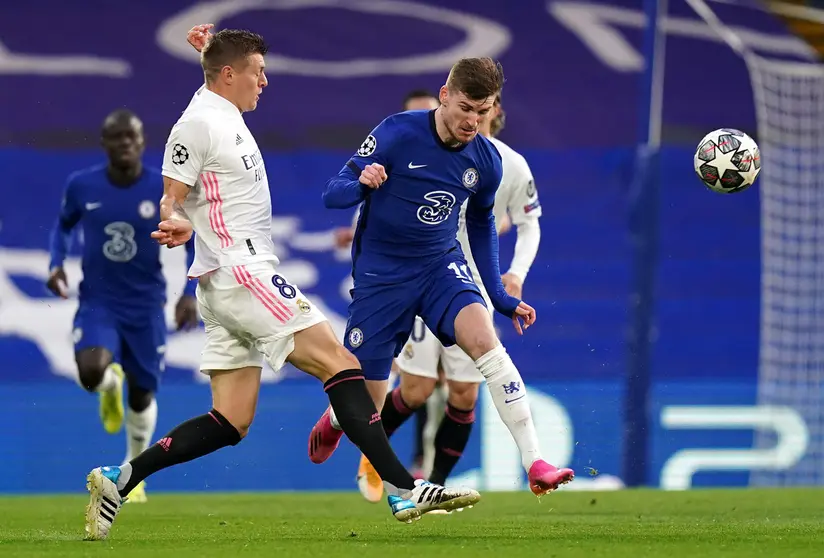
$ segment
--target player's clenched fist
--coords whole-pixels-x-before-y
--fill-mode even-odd
[[[376,162],[368,165],[363,169],[359,179],[360,182],[370,188],[378,188],[381,184],[387,180],[387,174],[384,167]]]
[[[212,24],[199,24],[190,29],[187,35],[187,41],[200,53],[206,45],[211,37],[209,30],[215,26]]]

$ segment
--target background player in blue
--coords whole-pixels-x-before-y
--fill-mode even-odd
[[[510,318],[519,335],[536,321],[535,309],[505,292],[499,269],[497,234],[493,212],[494,198],[502,177],[501,155],[489,140],[477,134],[480,124],[490,111],[504,83],[501,65],[488,58],[467,58],[456,62],[439,94],[440,105],[436,110],[403,112],[389,117],[377,126],[335,178],[329,180],[322,198],[328,208],[348,208],[363,202],[352,247],[354,285],[344,345],[358,357],[377,408],[382,408],[393,357],[397,357],[410,334],[417,314],[446,347],[457,343],[473,360],[485,379],[495,406],[518,446],[531,490],[540,496],[573,479],[572,469],[559,469],[543,461],[522,378],[497,336],[488,310],[465,259],[457,237],[459,209],[467,198],[466,223],[468,239],[482,280],[496,310]],[[329,407],[309,435],[310,460],[317,463],[325,461],[337,447],[342,433]]]
[[[63,266],[75,225],[81,223],[83,236],[82,261],[83,277],[79,291],[79,305],[74,321],[73,331],[78,378],[82,388],[99,394],[101,420],[106,431],[113,434],[121,429],[125,416],[127,440],[126,462],[148,447],[156,426],[157,406],[154,397],[164,365],[166,326],[164,314],[166,284],[160,260],[160,247],[149,235],[156,229],[157,201],[164,191],[160,171],[143,165],[144,138],[142,122],[129,110],[116,110],[105,119],[102,130],[102,144],[109,162],[76,172],[68,178],[60,213],[51,237],[50,274],[47,285],[52,292],[66,298],[66,276]],[[187,281],[186,289],[176,306],[177,327],[182,329],[197,326],[198,319],[195,295],[196,281]],[[141,484],[128,496],[131,502],[145,502],[145,485]],[[128,413],[124,413],[123,394],[124,370],[128,388]],[[186,246],[191,260],[194,247]]]

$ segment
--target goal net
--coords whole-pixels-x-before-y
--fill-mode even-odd
[[[719,20],[703,0],[687,0],[688,4],[745,60],[750,75],[755,103],[762,168],[758,183],[761,202],[761,305],[757,404],[783,410],[792,409],[806,424],[806,430],[788,437],[786,431],[780,438],[775,431],[761,430],[756,432],[755,447],[772,461],[766,468],[751,471],[750,484],[756,486],[815,485],[824,483],[824,260],[824,65],[766,58],[752,52],[736,34]]]
[[[755,471],[750,475],[752,485],[812,485],[824,483],[824,311],[824,66],[813,64],[768,60],[751,55],[747,58],[756,104],[759,140],[763,163],[760,179],[762,247],[761,252],[761,313],[758,400],[759,405],[787,406],[799,413],[807,425],[808,435],[806,452],[794,447],[801,459],[787,469]],[[759,449],[774,448],[778,442],[774,433],[760,432],[755,440]]]

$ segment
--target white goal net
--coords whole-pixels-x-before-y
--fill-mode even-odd
[[[755,54],[733,30],[722,23],[704,0],[685,0],[695,11],[746,63],[750,75],[755,103],[762,168],[757,184],[761,201],[761,313],[757,404],[773,416],[755,432],[755,448],[760,468],[751,470],[750,484],[756,486],[824,485],[824,306],[824,66],[818,63],[768,59]]]
[[[758,138],[763,164],[759,182],[761,201],[761,311],[758,404],[793,408],[806,423],[808,436],[784,441],[787,446],[785,455],[793,455],[792,463],[776,464],[776,470],[753,471],[750,484],[779,486],[824,484],[824,313],[824,67],[818,64],[768,60],[750,55],[746,58],[752,81],[758,120]],[[755,446],[766,451],[775,448],[780,442],[774,433],[758,432]]]

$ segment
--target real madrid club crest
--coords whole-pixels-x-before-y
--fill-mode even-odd
[[[464,186],[469,189],[473,189],[477,185],[479,177],[478,172],[475,168],[469,168],[464,171],[462,178],[462,181]]]
[[[297,299],[296,304],[301,312],[305,313],[309,313],[311,311],[311,307],[307,302],[302,299]]]
[[[364,337],[362,332],[358,327],[351,329],[349,333],[348,338],[350,344],[353,348],[357,347],[361,345]]]
[[[155,203],[149,200],[145,200],[140,203],[138,208],[139,214],[142,218],[146,219],[150,219],[154,217],[156,212],[156,208]]]

